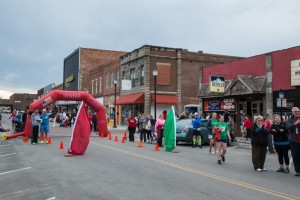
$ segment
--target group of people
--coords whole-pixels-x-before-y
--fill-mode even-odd
[[[279,166],[280,166],[277,172],[290,173],[289,166],[290,162],[288,154],[290,149],[295,169],[295,176],[300,176],[300,140],[299,136],[300,120],[300,109],[297,107],[292,108],[292,109],[292,117],[288,119],[284,122],[281,116],[277,114],[274,117],[274,121],[272,125],[267,124],[269,123],[264,123],[264,119],[261,115],[254,117],[254,124],[252,125],[251,132],[252,158],[252,162],[255,170],[259,172],[264,171],[268,170],[264,167],[267,150],[271,134],[273,137],[273,143],[276,151],[278,155]]]
[[[146,143],[150,143],[152,144],[156,140],[159,147],[163,147],[162,140],[163,142],[163,133],[165,120],[167,116],[167,111],[163,111],[163,112],[155,122],[155,120],[151,114],[147,115],[143,114],[139,114],[138,116],[134,116],[133,114],[127,119],[127,123],[129,135],[129,141],[134,142],[134,136],[136,132],[140,133],[140,141]]]

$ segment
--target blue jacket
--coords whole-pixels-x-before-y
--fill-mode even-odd
[[[197,117],[199,118],[193,118],[192,120],[193,130],[198,130],[196,129],[201,127],[201,123],[202,123],[201,117]]]

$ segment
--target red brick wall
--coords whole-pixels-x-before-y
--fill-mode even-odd
[[[237,75],[244,75],[261,76],[265,76],[266,74],[265,59],[265,55],[260,55],[256,56],[240,60],[223,64],[212,66],[214,67],[207,67],[203,68],[203,83],[209,83],[210,74],[211,75],[217,75],[224,76],[226,81],[227,80],[231,80],[235,79]]]
[[[80,72],[83,78],[82,82],[82,86],[81,90],[85,90],[89,89],[89,86],[90,82],[88,77],[89,75],[89,70],[96,67],[112,61],[117,59],[121,56],[125,54],[127,52],[105,50],[93,49],[81,48],[80,55]]]
[[[296,89],[298,87],[292,87],[291,84],[291,74],[290,61],[300,59],[300,46],[296,47],[295,47],[278,51],[272,52],[272,63],[273,77],[272,88],[273,86],[273,91],[277,91],[281,89],[286,90],[292,89]]]

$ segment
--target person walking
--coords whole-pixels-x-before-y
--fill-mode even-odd
[[[50,114],[47,113],[45,108],[44,110],[43,108],[42,113],[40,116],[41,121],[40,128],[40,137],[41,143],[48,143],[48,138],[49,128],[49,124]]]
[[[211,153],[211,149],[213,145],[215,150],[215,154],[217,153],[217,149],[216,144],[214,137],[215,134],[214,127],[218,127],[219,123],[217,117],[217,113],[213,112],[211,115],[211,119],[209,120],[207,124],[207,128],[209,132],[210,145],[209,149],[209,153]]]
[[[222,162],[225,162],[225,156],[227,149],[227,139],[231,140],[231,137],[230,137],[228,124],[224,121],[224,116],[220,116],[219,121],[218,128],[219,126],[220,132],[220,138],[216,139],[217,147],[218,164],[222,164],[221,161],[222,158]]]
[[[247,115],[245,121],[244,120],[244,125],[246,129],[247,134],[246,137],[246,142],[250,137],[251,139],[251,132],[253,124],[252,123],[251,119],[249,115]]]
[[[251,130],[251,135],[252,155],[252,162],[255,170],[259,172],[263,171],[267,171],[268,170],[264,167],[267,150],[268,140],[268,133],[269,135],[267,128],[263,125],[262,120],[263,122],[263,116],[259,115],[255,117],[254,123]]]
[[[280,168],[276,171],[278,172],[290,173],[289,166],[289,158],[288,154],[289,148],[288,131],[287,131],[285,123],[281,121],[281,116],[277,114],[276,114],[274,118],[274,123],[271,125],[270,132],[273,136],[274,143],[275,149],[278,155],[278,159],[280,166]],[[284,164],[285,162],[285,166],[284,168]]]
[[[28,109],[27,107],[22,115],[22,126],[21,131],[22,133],[25,129],[26,122],[28,113]]]
[[[157,143],[159,147],[164,147],[162,143],[163,137],[163,132],[165,120],[164,121],[164,116],[165,115],[161,114],[155,124],[155,131],[157,134]]]
[[[136,129],[137,122],[133,114],[131,114],[131,116],[127,119],[127,123],[129,135],[129,141],[134,142],[134,136]]]
[[[274,147],[272,141],[273,141],[272,134],[268,134],[268,147],[269,153],[275,153]],[[271,126],[270,117],[270,116],[271,115],[267,114],[266,115],[264,118],[264,119],[263,123],[270,133]]]
[[[194,118],[192,119],[193,133],[193,138],[192,143],[193,141],[193,146],[191,147],[195,148],[197,144],[201,149],[202,147],[202,140],[201,127],[200,129],[202,121],[202,120],[198,113],[194,113]]]
[[[34,112],[31,116],[32,131],[31,144],[35,145],[36,144],[38,143],[38,138],[39,128],[39,124],[41,121],[40,116],[38,112],[38,108],[35,108]]]
[[[295,176],[300,176],[300,139],[299,135],[300,127],[300,118],[299,120],[300,114],[300,109],[297,107],[293,107],[292,110],[292,117],[287,120],[286,123],[286,127],[288,131],[289,135],[290,147],[294,165],[296,173],[295,172]]]

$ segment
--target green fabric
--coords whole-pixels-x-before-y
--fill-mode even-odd
[[[171,151],[175,149],[176,143],[176,127],[175,114],[173,106],[172,106],[168,112],[167,117],[165,121],[164,128],[163,136],[165,140],[165,150],[167,151]]]
[[[225,122],[221,122],[223,123],[219,123],[219,127],[221,130],[221,140],[227,140],[227,131],[229,131],[229,128],[227,123]]]

